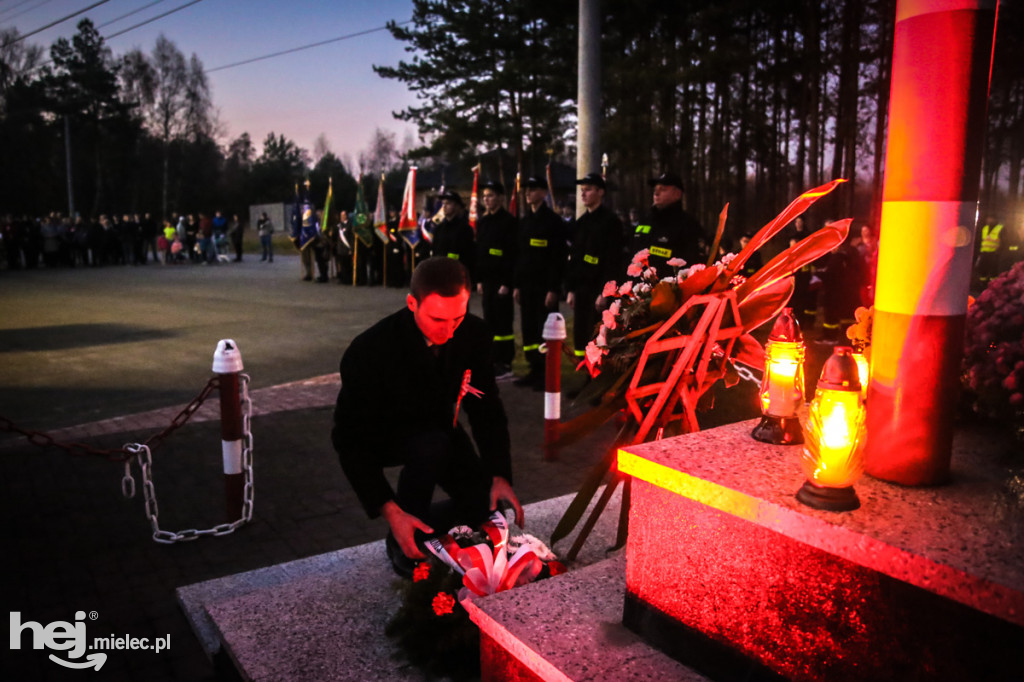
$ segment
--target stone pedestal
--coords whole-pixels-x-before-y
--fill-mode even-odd
[[[1024,637],[1024,519],[1021,500],[1005,487],[1006,470],[995,462],[990,440],[971,433],[955,441],[952,484],[933,488],[903,488],[864,477],[855,487],[863,505],[854,512],[835,513],[806,508],[793,496],[803,482],[798,447],[765,445],[750,438],[753,421],[638,446],[619,452],[619,469],[634,477],[627,560],[624,624],[670,655],[714,679],[873,680],[986,680],[1019,679]]]

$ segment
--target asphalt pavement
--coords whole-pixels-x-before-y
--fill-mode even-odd
[[[113,650],[99,673],[65,669],[48,658],[48,651],[31,648],[31,628],[22,632],[22,647],[3,657],[2,679],[79,679],[85,674],[104,680],[212,680],[219,676],[188,628],[173,595],[176,587],[381,539],[387,530],[382,520],[368,521],[341,473],[328,438],[341,353],[355,334],[404,304],[405,290],[301,281],[298,256],[278,256],[269,264],[249,256],[241,263],[171,266],[157,265],[0,272],[0,414],[22,428],[44,432],[60,442],[80,442],[96,449],[115,450],[163,431],[208,382],[217,340],[231,337],[241,350],[253,403],[255,503],[252,522],[229,535],[170,545],[155,544],[141,493],[131,500],[122,496],[123,465],[100,455],[73,455],[59,448],[34,445],[16,434],[0,432],[4,519],[7,527],[7,602],[22,624],[85,623],[90,637],[167,638],[167,650]],[[209,528],[225,521],[217,392],[153,452],[153,480],[162,530]],[[613,426],[603,427],[548,462],[543,455],[543,394],[505,382],[500,388],[510,418],[516,490],[524,504],[573,492],[613,440]],[[745,382],[725,392],[705,425],[753,417],[753,386]],[[566,390],[582,381],[563,364]],[[565,403],[566,418],[582,409]],[[479,312],[479,299],[474,296],[470,309]]]

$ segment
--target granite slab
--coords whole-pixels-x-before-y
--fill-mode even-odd
[[[400,603],[393,585],[394,577],[384,551],[383,540],[180,588],[177,597],[205,651],[212,657],[223,648],[245,680],[422,680],[422,673],[401,661],[382,630]],[[576,569],[602,560],[614,540],[621,493],[617,491],[571,568]],[[572,499],[570,495],[525,505],[528,532],[546,541]],[[574,535],[561,541],[553,550],[565,552],[574,539]]]
[[[819,549],[1018,625],[1024,625],[1024,504],[1012,487],[1013,474],[994,457],[992,435],[975,431],[960,431],[954,440],[951,483],[925,488],[902,487],[865,476],[854,485],[862,506],[857,510],[839,513],[812,509],[796,501],[795,494],[803,482],[799,446],[774,446],[754,441],[749,435],[756,419],[692,434],[634,446],[619,452],[619,470],[714,508],[745,519]]]
[[[658,651],[622,625],[622,612],[625,589],[625,556],[624,551],[613,557],[576,571],[487,597],[464,602],[471,618],[485,634],[510,653],[537,679],[562,682],[669,680],[684,682],[696,682],[708,679]],[[508,679],[520,679],[511,673]]]

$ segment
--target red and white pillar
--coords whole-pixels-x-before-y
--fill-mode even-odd
[[[867,406],[866,471],[872,476],[906,485],[927,485],[941,482],[948,477],[971,268],[989,80],[997,12],[997,0],[897,0],[879,259],[871,356],[872,370]]]
[[[241,518],[244,493],[243,448],[244,441],[243,424],[240,390],[240,374],[243,369],[242,358],[235,342],[230,339],[220,340],[214,354],[213,371],[219,377],[223,470],[224,478],[226,521],[231,522]]]
[[[545,372],[545,389],[544,412],[545,419],[544,438],[544,460],[553,460],[557,458],[556,442],[559,434],[561,395],[560,391],[562,346],[566,338],[566,327],[564,317],[559,313],[549,313],[541,333],[546,347]]]

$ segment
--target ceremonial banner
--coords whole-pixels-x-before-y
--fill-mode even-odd
[[[316,222],[314,211],[310,196],[310,184],[308,178],[304,184],[305,190],[303,194],[301,208],[301,225],[299,231],[298,241],[295,243],[301,251],[307,248],[310,244],[314,243],[319,233],[319,227]]]
[[[509,201],[509,205],[508,209],[511,214],[516,217],[518,216],[518,199],[520,187],[520,180],[521,176],[519,172],[517,172]]]
[[[359,241],[365,246],[372,246],[372,228],[370,224],[370,217],[368,214],[368,208],[365,200],[362,177],[360,176],[357,188],[357,194],[355,206],[353,213],[353,226],[354,232]]]
[[[479,162],[473,169],[473,185],[469,208],[468,221],[471,226],[475,231],[478,217],[478,181],[480,169]]]
[[[299,185],[297,182],[295,185],[294,199],[290,216],[290,228],[289,237],[293,243],[297,248],[299,244],[301,225],[301,199],[299,191]]]
[[[410,246],[415,246],[419,239],[415,194],[415,176],[417,168],[413,166],[409,170],[403,194],[403,200],[398,227],[398,231]]]
[[[330,207],[333,191],[333,184],[332,179],[329,179],[329,186],[322,214],[322,217],[320,229],[321,234],[326,234],[327,230]]]
[[[376,235],[385,243],[390,242],[390,236],[388,230],[384,194],[384,176],[382,173],[378,189],[376,208],[373,217],[373,228]]]

